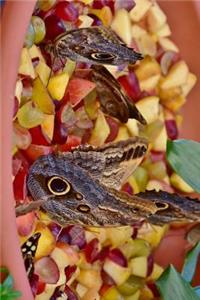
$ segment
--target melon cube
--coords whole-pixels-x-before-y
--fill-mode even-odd
[[[171,67],[169,71],[167,76],[161,81],[160,85],[161,89],[168,89],[183,85],[187,82],[189,71],[187,64],[183,61],[179,61]]]
[[[146,277],[148,269],[148,258],[145,256],[140,256],[131,259],[130,262],[131,273],[136,276],[144,278]]]
[[[109,259],[106,259],[104,265],[103,264],[103,269],[115,282],[118,285],[122,284],[127,280],[131,273],[131,269],[128,267],[123,267]]]
[[[150,247],[147,241],[142,239],[137,239],[133,240],[130,240],[126,243],[120,247],[120,249],[125,256],[129,259],[133,257],[142,256],[148,256],[150,253]]]
[[[81,269],[79,274],[76,279],[79,283],[85,286],[90,289],[95,288],[97,290],[101,287],[102,283],[101,274],[100,275],[100,270],[90,269]]]
[[[111,228],[107,228],[106,233],[107,231],[107,237],[110,241],[113,247],[117,247],[122,244],[129,240],[131,238],[133,230],[132,231],[132,227],[128,226],[124,226],[124,227]]]

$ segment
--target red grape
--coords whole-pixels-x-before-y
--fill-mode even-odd
[[[119,249],[115,248],[111,250],[110,251],[108,255],[108,258],[119,265],[123,267],[127,267],[127,260],[123,254]]]
[[[138,80],[134,72],[130,71],[128,75],[124,75],[118,78],[118,80],[125,90],[129,97],[135,101],[137,101],[139,99],[141,92]]]
[[[70,2],[62,1],[57,4],[55,8],[55,15],[60,18],[66,21],[75,22],[78,18],[79,14],[77,9],[72,2]]]
[[[61,19],[55,15],[49,15],[45,20],[46,32],[46,36],[44,37],[48,40],[53,40],[60,34],[65,32],[65,27]]]
[[[91,240],[86,246],[84,250],[85,255],[86,259],[89,263],[93,263],[97,257],[99,250],[99,240],[96,238],[95,238]]]
[[[177,139],[178,135],[178,130],[176,122],[174,119],[170,119],[172,120],[165,120],[165,124],[167,132],[168,137],[172,140]]]

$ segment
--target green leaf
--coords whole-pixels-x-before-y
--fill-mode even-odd
[[[156,281],[157,288],[158,288],[161,294],[163,300],[199,300],[199,298],[193,289],[187,281],[186,282],[171,264],[163,273],[160,278]]]
[[[186,281],[191,282],[193,277],[195,273],[196,267],[198,260],[198,258],[200,254],[200,243],[199,241],[187,254],[184,263],[183,269],[181,275],[182,273],[182,276]]]
[[[12,289],[14,284],[12,276],[9,274],[3,282],[3,287],[7,289]]]
[[[169,141],[167,143],[167,159],[169,163],[173,169],[177,174],[183,178],[183,180],[187,182],[195,191],[200,192],[200,179],[199,181],[200,175],[200,143],[189,140],[179,139],[181,140]]]

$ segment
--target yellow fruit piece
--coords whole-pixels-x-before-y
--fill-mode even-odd
[[[160,89],[159,91],[159,95],[160,99],[164,101],[166,100],[168,101],[170,99],[174,99],[181,95],[182,92],[181,87],[175,86],[177,87],[173,87],[168,89]]]
[[[173,186],[179,190],[186,193],[190,193],[194,192],[193,188],[181,178],[178,174],[174,173],[173,173],[170,178],[170,181],[172,185]]]
[[[112,278],[115,282],[118,285],[122,284],[127,280],[131,273],[131,269],[128,267],[126,268],[121,266],[114,262],[109,259],[106,259],[104,265],[103,264],[103,269],[108,275],[112,277]]]
[[[161,81],[160,85],[161,89],[168,89],[183,85],[187,82],[189,71],[187,64],[183,61],[179,61],[171,67],[169,71],[167,76]]]
[[[148,27],[151,32],[155,32],[161,28],[166,22],[167,19],[166,16],[157,3],[154,3],[149,10],[148,13],[147,17]]]
[[[100,10],[100,14],[99,16],[102,21],[104,26],[110,26],[112,21],[113,16],[112,13],[112,12],[109,6],[105,6]]]
[[[90,289],[89,289],[81,299],[82,300],[95,300],[93,299],[97,300],[100,300],[100,296],[98,292],[99,288],[98,291],[96,288],[92,288]]]
[[[165,37],[160,37],[159,39],[159,43],[164,50],[166,51],[170,51],[177,52],[178,54],[179,50],[177,46],[176,46],[174,42],[172,42],[169,38]]]
[[[15,97],[18,99],[19,103],[20,103],[22,91],[23,89],[23,85],[21,80],[17,80],[15,88]]]
[[[166,129],[164,125],[163,126],[163,127],[153,143],[153,149],[157,151],[166,151],[167,138],[168,140]]]
[[[160,65],[158,63],[155,59],[148,56],[141,61],[139,66],[136,70],[135,73],[139,81],[145,80],[156,75],[160,75],[161,73]]]
[[[118,9],[116,13],[111,25],[111,27],[124,42],[128,45],[130,45],[132,40],[132,36],[131,23],[130,19],[129,14],[126,9]]]
[[[49,82],[48,87],[47,86],[49,92],[53,99],[60,100],[63,98],[66,88],[68,84],[69,78],[69,74],[67,73],[62,73],[57,75],[56,75],[50,78]]]
[[[130,264],[129,264],[131,269],[131,273],[136,276],[144,278],[146,277],[148,268],[148,260],[146,256],[140,256],[138,257],[133,258],[130,260]]]
[[[81,25],[80,23],[79,28],[81,28],[90,27],[92,24],[94,20],[92,20],[94,19],[86,15],[81,15],[80,14],[79,19],[81,21]]]
[[[103,294],[102,300],[122,300],[122,296],[121,295],[116,288],[117,287],[112,287],[108,289],[104,295]]]
[[[140,192],[140,189],[134,176],[135,175],[131,175],[128,179],[128,183],[130,184],[133,189],[134,193],[136,194]]]
[[[147,241],[151,246],[152,247],[157,247],[159,244],[162,238],[168,229],[169,226],[168,225],[160,226],[154,225],[144,224],[140,230],[139,230],[138,234],[138,238],[141,238]]]
[[[83,285],[79,283],[78,283],[76,287],[76,291],[79,296],[82,297],[85,295],[88,290],[88,288],[87,288]]]
[[[35,69],[36,72],[39,76],[41,80],[45,87],[46,86],[47,86],[51,71],[51,70],[45,62],[41,61],[39,61],[39,62]]]
[[[94,0],[82,0],[80,1],[87,5],[91,4],[93,1]]]
[[[107,228],[106,230],[107,234],[107,239],[110,240],[111,243],[113,247],[117,247],[123,244],[131,238],[133,231],[132,227],[128,226],[124,226],[124,227],[111,228]]]
[[[54,122],[55,116],[53,115],[45,115],[44,118],[44,120],[41,125],[42,130],[43,134],[47,136],[50,140],[50,142],[53,138],[54,128]]]
[[[45,62],[45,61],[40,49],[34,44],[33,44],[31,48],[28,49],[30,57],[32,58],[30,59],[39,58],[40,61]]]
[[[121,140],[125,140],[129,138],[129,132],[126,126],[125,125],[121,125],[123,126],[120,126],[117,137],[116,137],[114,141],[116,142]]]
[[[89,143],[95,146],[99,146],[103,145],[107,138],[110,133],[110,128],[105,118],[103,113],[100,111],[99,110],[98,115],[95,124],[95,125],[90,138]]]
[[[127,121],[126,126],[127,127],[129,132],[131,136],[138,136],[139,132],[138,124],[137,120],[133,119],[128,119],[128,123]]]
[[[193,73],[189,73],[188,76],[186,83],[181,87],[182,89],[182,93],[184,97],[186,97],[194,86],[196,84],[197,78]]]
[[[154,281],[158,279],[160,277],[164,270],[162,267],[155,263],[154,262],[153,269],[153,270],[151,274],[148,278],[149,281],[152,281],[150,280]]]
[[[21,126],[25,128],[32,128],[39,125],[43,122],[44,118],[44,113],[36,107],[34,107],[32,101],[30,101],[26,103],[18,110],[17,115],[18,121]]]
[[[142,239],[138,239],[138,238],[136,239],[131,239],[127,242],[125,244],[121,245],[120,249],[127,259],[129,259],[133,257],[146,256],[148,256],[149,255],[151,250],[150,247],[149,243],[147,243],[147,241]]]
[[[158,191],[163,189],[162,183],[159,181],[155,179],[152,179],[151,181],[150,179],[146,187],[146,190],[154,190]]]
[[[147,123],[148,124],[154,121],[158,118],[159,114],[159,98],[155,96],[148,96],[150,97],[146,97],[137,102],[136,105],[137,108],[143,116]]]
[[[139,300],[140,298],[141,291],[139,289],[137,292],[132,295],[128,296],[126,296],[125,295],[124,300]]]
[[[144,55],[148,55],[154,57],[156,55],[157,47],[155,42],[151,36],[152,35],[146,34],[142,34],[140,38],[136,39],[136,43],[139,49],[139,53],[140,52]]]
[[[136,0],[135,3],[136,4],[130,12],[130,15],[131,19],[133,22],[137,22],[141,20],[145,15],[152,5],[151,1],[147,0]]]
[[[150,91],[154,90],[156,88],[160,78],[160,74],[156,75],[155,75],[148,78],[144,80],[139,81],[140,88],[141,90]]]
[[[143,35],[147,34],[147,31],[140,26],[136,24],[135,23],[132,27],[132,36],[135,40],[140,39]]]
[[[171,31],[169,26],[166,22],[157,32],[156,30],[156,35],[159,37],[167,37],[171,35]]]
[[[34,81],[33,83],[32,98],[33,101],[36,105],[43,113],[48,114],[54,114],[55,110],[55,106],[53,102],[41,80],[38,76]]]
[[[48,11],[56,2],[56,0],[38,0],[38,5],[40,9],[44,11]]]
[[[36,232],[40,232],[41,234],[41,236],[39,240],[37,250],[35,256],[36,260],[44,256],[45,256],[49,255],[54,248],[55,246],[55,238],[51,232],[48,228],[48,227],[41,223],[38,223],[36,227],[35,233]]]
[[[175,98],[171,99],[170,99],[163,101],[165,107],[169,109],[174,112],[176,112],[180,110],[180,109],[186,101],[186,98],[183,96],[181,95]]]
[[[79,274],[76,279],[78,282],[90,289],[95,288],[98,290],[101,286],[102,285],[102,281],[101,277],[100,270],[90,269],[81,269]]]
[[[141,290],[140,300],[151,300],[155,299],[154,296],[153,292],[146,286]]]
[[[19,67],[18,73],[21,74],[29,76],[33,79],[35,78],[35,72],[29,52],[27,48],[23,48],[21,52],[20,62]]]

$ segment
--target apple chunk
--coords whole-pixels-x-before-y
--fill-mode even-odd
[[[130,263],[131,271],[132,274],[139,277],[145,278],[147,274],[148,268],[148,258],[145,256],[139,256],[141,257],[136,257],[132,259],[131,259]]]
[[[111,27],[126,44],[129,45],[131,44],[132,36],[131,27],[131,23],[129,15],[126,9],[118,9],[112,22]]]
[[[136,105],[137,108],[143,116],[147,122],[148,124],[154,121],[158,118],[159,112],[159,98],[155,96],[148,96],[150,97],[146,97],[137,102]]]
[[[65,93],[66,88],[68,84],[69,78],[69,74],[64,72],[63,73],[56,75],[50,78],[48,86],[48,90],[50,94],[52,97],[53,98],[57,100],[61,100],[63,97]]]
[[[137,22],[141,20],[150,8],[152,4],[151,1],[147,0],[136,0],[135,2],[136,4],[130,12],[130,16],[132,21],[135,22]]]
[[[54,114],[55,108],[53,101],[49,95],[43,83],[39,77],[38,77],[34,80],[33,84],[32,99],[33,101],[42,112],[48,114]]]
[[[129,267],[123,267],[109,259],[106,259],[104,264],[103,269],[115,282],[118,285],[122,284],[127,280],[131,273],[131,271]]]
[[[156,75],[160,75],[161,73],[160,65],[159,64],[155,59],[148,56],[141,61],[139,66],[136,70],[135,73],[139,81],[145,80]]]
[[[167,76],[161,81],[160,86],[163,89],[168,89],[183,85],[186,83],[188,78],[189,72],[187,64],[183,61],[179,61],[171,67]]]
[[[92,132],[89,143],[93,145],[98,146],[103,145],[110,133],[110,128],[105,118],[103,113],[100,111],[99,110],[98,114],[93,131]]]
[[[189,73],[186,83],[182,86],[182,93],[184,97],[186,97],[196,83],[197,79],[197,78],[193,73]]]
[[[35,77],[35,71],[27,48],[23,48],[21,52],[20,63],[20,64],[19,68],[18,73],[23,75],[30,76],[33,80]]]
[[[156,3],[154,3],[151,7],[148,12],[147,19],[149,29],[151,32],[155,32],[161,28],[166,22],[167,19],[165,14],[164,13]]]

